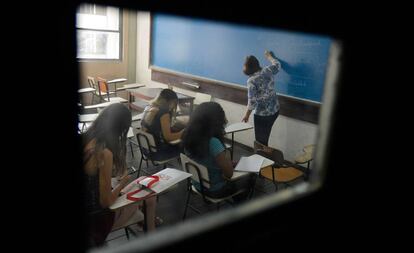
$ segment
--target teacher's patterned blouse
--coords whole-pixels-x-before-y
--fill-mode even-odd
[[[248,110],[254,110],[255,115],[263,116],[267,116],[274,115],[279,109],[279,104],[276,93],[275,88],[275,83],[274,76],[279,72],[281,65],[278,60],[273,58],[271,61],[271,65],[265,67],[259,71],[250,76],[247,81],[248,93]]]

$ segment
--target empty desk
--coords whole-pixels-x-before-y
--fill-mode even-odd
[[[231,146],[231,159],[233,160],[234,141],[234,133],[237,132],[246,130],[254,128],[253,127],[253,126],[247,123],[242,122],[239,122],[231,124],[225,128],[225,133],[228,134],[232,133]]]
[[[118,83],[127,81],[127,79],[125,78],[116,78],[118,79],[114,79],[109,81],[107,81],[108,86],[110,84],[114,84],[115,87],[114,88],[115,97],[117,95],[116,92],[118,91],[117,86]]]
[[[153,99],[164,89],[162,88],[154,88],[142,87],[144,88],[134,89],[128,90],[133,98],[137,97],[138,98],[148,101]],[[178,99],[178,103],[189,103],[189,110],[191,114],[193,107],[193,102],[195,98],[178,92],[176,92]],[[134,103],[130,104],[133,105]]]

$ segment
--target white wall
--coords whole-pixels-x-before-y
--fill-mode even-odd
[[[317,129],[317,125],[287,117],[280,115],[274,124],[269,141],[269,146],[282,150],[287,160],[293,161],[295,156],[301,153],[303,146],[310,144],[314,144],[316,140]],[[149,68],[150,38],[150,15],[146,12],[138,12],[137,25],[137,71],[136,76],[138,82],[146,84],[147,86],[162,87],[166,87],[166,85],[157,82],[151,81],[151,72]],[[223,100],[213,98],[213,100],[221,104],[225,112],[229,123],[240,122],[244,115],[246,110],[246,106]],[[254,129],[235,134],[235,141],[239,142],[248,146],[253,147],[254,135]],[[195,95],[191,91],[179,89],[175,87],[174,90],[190,95]],[[251,115],[249,123],[253,124],[253,115]]]

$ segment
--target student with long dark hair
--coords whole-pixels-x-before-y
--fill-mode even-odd
[[[225,128],[227,121],[225,114],[221,106],[215,102],[206,102],[199,105],[193,112],[183,135],[183,140],[184,152],[193,159],[207,167],[210,179],[210,187],[206,195],[211,197],[218,198],[230,195],[241,189],[246,189],[245,194],[239,196],[239,199],[234,199],[237,201],[244,199],[247,197],[251,188],[251,177],[243,177],[236,181],[230,181],[234,170],[232,162],[230,158],[226,153],[224,142]],[[193,182],[196,188],[200,190],[200,186],[195,182]]]
[[[181,138],[183,130],[177,132],[173,131],[172,124],[173,126],[173,120],[175,116],[178,102],[178,97],[176,93],[170,89],[163,89],[158,95],[144,110],[143,118],[141,124],[143,130],[150,133],[154,136],[155,141],[159,151],[163,152],[169,155],[178,155],[180,151],[178,147],[170,144],[170,142],[175,141]]]
[[[89,215],[89,235],[93,245],[99,245],[103,244],[112,227],[118,227],[126,222],[139,211],[139,205],[135,203],[124,207],[114,212],[110,211],[109,208],[119,196],[121,191],[129,182],[129,176],[127,175],[126,158],[126,147],[127,133],[131,123],[131,113],[123,104],[112,104],[103,110],[96,119],[91,126],[82,136],[83,164],[85,188],[85,199],[86,209]],[[155,213],[156,199],[153,197],[146,200],[146,214],[148,231],[155,230]],[[112,188],[111,183],[111,177],[118,177],[118,185]]]
[[[265,56],[272,64],[261,69],[259,62],[255,56],[251,55],[246,57],[243,67],[243,72],[249,77],[247,81],[248,95],[248,104],[246,113],[242,120],[244,122],[248,122],[251,113],[254,109],[254,118],[255,140],[267,146],[272,127],[279,114],[279,104],[276,93],[274,76],[279,72],[281,65],[274,55],[271,51],[265,51]]]

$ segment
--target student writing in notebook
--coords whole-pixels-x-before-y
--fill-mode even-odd
[[[178,147],[169,143],[181,139],[182,134],[183,130],[177,132],[173,131],[172,126],[173,118],[174,118],[178,102],[178,98],[176,93],[170,89],[163,89],[158,95],[144,110],[143,118],[141,124],[143,130],[152,134],[156,143],[158,150],[169,155],[179,155],[180,151]]]
[[[222,107],[217,102],[206,102],[199,105],[193,112],[183,135],[183,140],[184,152],[190,157],[206,167],[208,169],[210,180],[210,187],[205,195],[215,198],[224,197],[236,192],[241,189],[245,189],[244,194],[239,195],[233,199],[237,201],[246,199],[252,186],[252,179],[250,175],[240,178],[236,181],[229,181],[233,174],[234,169],[231,159],[227,156],[224,143],[225,127],[227,121]],[[201,190],[197,182],[193,182],[195,187]]]
[[[259,62],[255,56],[251,55],[246,57],[243,67],[243,72],[249,77],[247,81],[248,95],[248,108],[242,120],[244,122],[248,122],[251,113],[254,109],[254,121],[255,139],[260,143],[267,146],[272,127],[279,114],[279,104],[275,88],[275,81],[274,76],[279,72],[281,65],[274,55],[271,51],[265,51],[265,56],[272,64],[261,69]]]
[[[131,113],[123,104],[112,104],[101,112],[91,126],[82,136],[83,162],[85,189],[84,189],[86,209],[88,213],[89,232],[90,244],[97,246],[103,244],[112,227],[119,227],[119,225],[125,224],[139,209],[138,204],[130,204],[113,212],[108,209],[115,201],[119,197],[120,191],[129,183],[129,177],[126,172],[126,145],[127,133],[131,123]],[[147,225],[148,231],[155,230],[155,218],[156,198],[153,197],[146,200],[146,208]],[[111,180],[112,176],[117,176],[119,179],[119,184],[112,189],[111,184]]]

